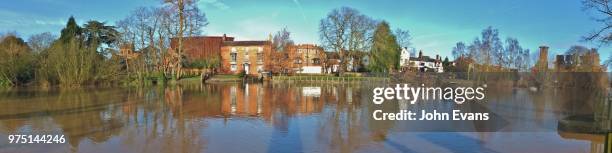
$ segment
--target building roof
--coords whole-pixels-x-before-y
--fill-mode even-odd
[[[208,39],[213,38],[224,38],[224,36],[185,36],[187,37],[183,37],[183,39],[201,39],[210,38]],[[233,41],[234,37],[225,36],[226,40],[231,39],[232,39]],[[170,39],[177,39],[180,37],[173,37]]]
[[[155,47],[151,45],[146,46],[148,47],[142,48],[136,52],[143,53],[147,53],[153,51],[159,51],[159,48]]]
[[[328,59],[339,59],[339,54],[336,52],[325,52],[326,55]]]
[[[200,47],[199,45],[202,45],[202,43],[213,41],[233,41],[234,39],[234,37],[228,37],[225,35],[223,36],[195,36],[183,37],[183,42],[184,44],[193,45]],[[178,37],[174,37],[170,39],[170,44],[171,48],[176,48],[176,47],[178,44]]]
[[[423,60],[421,60],[417,57],[410,57],[410,61],[418,61],[431,62],[435,62],[435,59],[431,58],[428,56],[422,56]]]
[[[224,40],[223,45],[230,46],[253,46],[264,45],[268,45],[272,43],[269,41],[225,41]]]
[[[319,46],[318,46],[315,44],[299,44],[297,45],[293,45],[297,48],[304,48],[315,49],[319,49],[323,50],[323,48]]]

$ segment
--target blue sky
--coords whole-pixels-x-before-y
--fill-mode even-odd
[[[449,57],[452,47],[459,41],[470,42],[480,34],[481,30],[489,26],[499,29],[503,40],[508,36],[517,38],[523,47],[534,51],[542,44],[548,45],[553,53],[563,52],[573,45],[583,45],[589,47],[599,47],[594,43],[581,42],[580,37],[601,26],[590,18],[594,15],[583,11],[580,0],[539,0],[535,1],[529,0],[424,0],[420,1],[412,0],[393,1],[389,0],[270,0],[264,1],[246,0],[200,0],[198,4],[207,15],[210,25],[204,29],[206,35],[216,35],[227,34],[241,40],[256,40],[267,39],[269,34],[286,26],[292,33],[293,39],[298,43],[318,43],[318,22],[332,9],[344,6],[352,7],[375,19],[388,21],[394,29],[399,28],[410,30],[413,46],[427,54],[439,54]],[[21,0],[6,2],[0,5],[0,32],[15,31],[22,37],[28,37],[32,34],[47,32],[58,34],[70,15],[74,15],[79,23],[92,19],[108,22],[112,24],[124,17],[137,7],[159,5],[161,0],[114,0],[98,1],[56,0]],[[610,55],[610,47],[600,47],[602,61]]]

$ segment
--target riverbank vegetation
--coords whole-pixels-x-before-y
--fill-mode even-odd
[[[70,17],[66,26],[61,32],[61,36],[50,43],[41,41],[49,41],[48,39],[36,41],[37,37],[33,37],[32,44],[43,45],[39,46],[34,45],[30,46],[14,34],[6,34],[0,42],[0,56],[7,57],[2,60],[2,86],[34,84],[45,86],[56,85],[70,87],[85,85],[101,85],[116,82],[120,80],[119,75],[121,68],[120,61],[110,55],[111,51],[110,47],[115,41],[119,34],[112,26],[105,25],[105,23],[97,21],[89,21],[82,27],[76,24],[75,18]]]
[[[212,59],[205,61],[186,62],[182,51],[182,37],[200,34],[203,27],[208,24],[204,13],[198,9],[195,1],[173,0],[166,0],[159,7],[149,8],[138,8],[124,19],[117,22],[115,27],[103,22],[91,20],[82,25],[78,25],[75,18],[70,17],[65,27],[61,30],[59,38],[48,32],[30,36],[27,43],[14,32],[0,34],[0,78],[0,87],[20,86],[25,85],[72,87],[95,85],[125,85],[144,84],[150,80],[161,81],[168,79],[179,79],[181,75],[181,70],[183,66],[190,68],[210,68],[219,66],[219,59]],[[178,38],[178,52],[174,54],[168,52],[170,44],[169,38]],[[129,49],[125,53],[121,49]]]

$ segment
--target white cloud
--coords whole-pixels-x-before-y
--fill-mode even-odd
[[[6,10],[0,10],[0,32],[12,31],[16,31],[19,36],[25,38],[30,35],[39,33],[44,32],[51,32],[57,34],[65,24],[67,19],[60,18],[50,17],[37,14],[27,13],[22,13],[14,11]]]
[[[230,8],[229,6],[219,0],[200,0],[198,5],[201,5],[205,7],[212,6],[221,10],[226,10]]]
[[[36,20],[35,21],[34,20],[35,24],[44,25],[64,25],[66,22],[60,19],[56,20]]]

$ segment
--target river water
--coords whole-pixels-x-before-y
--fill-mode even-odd
[[[585,152],[603,152],[604,136],[559,129],[559,122],[570,116],[608,113],[600,102],[607,100],[589,92],[581,93],[574,91],[531,91],[522,88],[497,90],[487,89],[487,100],[460,105],[439,101],[408,104],[402,101],[391,101],[378,105],[372,103],[372,90],[376,85],[364,83],[355,84],[304,83],[298,84],[278,83],[185,84],[168,87],[159,86],[144,88],[33,89],[29,88],[0,91],[0,152],[176,152],[403,152],[566,152],[570,153]],[[373,121],[372,112],[378,108],[392,113],[400,109],[415,110],[452,110],[491,112],[492,116],[489,122],[465,121],[461,122],[439,121]],[[8,142],[8,134],[41,134],[64,135],[67,141],[62,144],[16,144]]]

